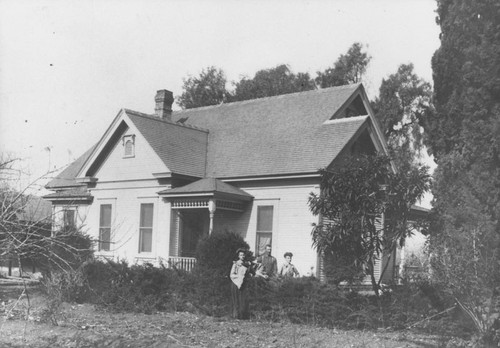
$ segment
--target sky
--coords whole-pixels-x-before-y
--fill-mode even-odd
[[[180,96],[184,77],[200,74],[203,67],[214,66],[223,69],[229,81],[239,80],[243,76],[252,77],[259,70],[285,63],[295,72],[309,72],[312,76],[328,67],[355,42],[361,42],[372,57],[364,84],[371,99],[376,97],[382,79],[397,71],[400,64],[413,62],[417,75],[432,83],[431,57],[439,45],[439,28],[436,24],[436,0],[286,0],[235,1],[223,0],[146,1],[132,0],[0,0],[0,152],[23,160],[17,163],[22,169],[22,184],[33,181],[47,172],[63,168],[97,142],[122,107],[146,113],[154,113],[154,95],[158,89],[167,89]]]

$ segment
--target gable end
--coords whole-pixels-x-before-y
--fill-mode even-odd
[[[122,136],[127,130],[129,128],[126,123],[122,120],[115,131],[111,136],[89,168],[85,173],[85,177],[93,177],[105,161],[117,143],[121,141]]]

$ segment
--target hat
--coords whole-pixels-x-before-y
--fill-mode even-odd
[[[241,252],[245,253],[246,256],[247,250],[244,248],[238,248],[236,252],[236,255],[239,255],[240,251]]]

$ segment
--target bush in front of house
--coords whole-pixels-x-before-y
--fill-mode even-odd
[[[233,261],[237,259],[236,251],[240,248],[250,250],[249,246],[245,241],[242,236],[234,232],[226,230],[222,231],[215,231],[201,239],[198,243],[196,251],[197,267],[204,270],[208,273],[219,276],[228,276],[232,267]],[[250,252],[248,256],[252,256]]]
[[[236,251],[241,248],[248,250],[246,258],[253,259],[253,255],[249,250],[249,246],[240,234],[226,230],[222,231],[215,231],[201,239],[197,244],[196,255],[197,263],[193,273],[194,279],[188,288],[193,288],[190,293],[189,303],[196,304],[197,308],[206,314],[216,316],[223,316],[230,312],[230,281],[229,274],[234,261],[237,259]]]
[[[57,298],[63,301],[82,303],[91,303],[115,311],[127,311],[149,313],[160,311],[185,311],[186,299],[188,292],[184,290],[185,285],[189,283],[188,278],[193,278],[193,275],[178,270],[161,267],[155,267],[149,264],[131,266],[124,262],[102,261],[93,260],[85,263],[78,269],[71,271],[55,273],[49,277],[45,277],[42,284],[49,298]]]
[[[190,275],[179,270],[162,267],[156,267],[150,264],[128,266],[126,262],[117,262],[109,261],[103,262],[95,261],[86,264],[83,269],[83,273],[87,281],[85,292],[87,300],[116,311],[128,311],[148,313],[159,311],[180,311],[185,310],[183,296],[187,295],[183,288],[186,280]]]
[[[189,273],[178,269],[167,268],[163,266],[155,267],[151,264],[137,265],[130,265],[126,262],[102,261],[88,261],[73,273],[62,274],[57,278],[57,282],[47,283],[45,288],[52,293],[58,292],[65,301],[85,302],[94,303],[112,310],[151,313],[157,311],[181,311],[185,310],[203,313],[214,316],[222,316],[229,313],[230,299],[230,286],[229,273],[233,262],[236,258],[236,250],[240,248],[250,249],[248,245],[239,234],[227,231],[216,231],[200,241],[197,248],[197,265],[193,271]],[[76,284],[70,280],[78,273],[80,281]]]
[[[466,327],[471,325],[456,315],[458,311],[442,312],[453,304],[438,287],[424,279],[418,282],[409,282],[397,287],[379,297],[362,295],[310,277],[295,278],[280,280],[266,280],[260,277],[249,278],[250,307],[252,318],[262,321],[293,323],[332,328],[351,329],[375,329],[379,328],[404,329],[413,326],[429,333],[449,336],[459,336],[467,340],[469,333]],[[209,272],[202,273],[203,268],[198,268],[190,273],[163,267],[155,267],[149,264],[129,266],[126,262],[89,261],[80,269],[77,276],[66,273],[66,277],[53,278],[54,283],[50,290],[66,301],[72,301],[93,303],[108,310],[123,312],[140,312],[149,314],[161,311],[173,312],[186,311],[214,316],[227,316],[230,312],[230,281],[228,277],[218,277]],[[57,292],[65,289],[65,293]]]
[[[215,316],[227,316],[230,312],[230,268],[236,257],[235,252],[239,247],[248,248],[248,244],[238,235],[227,231],[214,233],[200,241],[197,251],[198,263],[193,272],[185,272],[174,268],[156,267],[150,264],[138,265],[129,265],[125,262],[99,261],[88,261],[73,274],[63,273],[53,280],[51,291],[66,301],[90,302],[114,311],[127,311],[149,313],[160,311],[187,311]],[[415,324],[428,332],[452,335],[457,332],[467,333],[460,318],[454,317],[455,311],[440,313],[453,304],[444,292],[426,278],[418,279],[412,278],[379,297],[362,295],[339,287],[335,284],[322,282],[313,277],[307,277],[278,280],[268,280],[253,276],[249,281],[251,315],[256,319],[277,322],[287,322],[333,328],[354,329],[372,329],[381,328],[404,329]]]
[[[24,242],[18,247],[16,252],[21,257],[21,261],[27,261],[34,265],[41,270],[44,276],[50,276],[51,273],[58,272],[73,271],[81,266],[84,262],[93,258],[93,241],[91,237],[76,226],[67,226],[59,229],[51,233],[42,229],[27,233],[23,236]]]
[[[258,277],[250,279],[251,306],[252,315],[262,320],[279,321],[333,328],[361,328],[365,329],[377,327],[378,323],[371,314],[372,309],[369,299],[356,293],[340,289],[332,284],[321,282],[317,279],[312,277],[293,278],[276,281],[269,281]]]
[[[46,293],[50,295],[47,302],[46,314],[54,324],[57,322],[57,315],[60,305],[65,301],[73,301],[81,296],[86,279],[82,273],[82,265],[93,258],[93,241],[89,235],[85,233],[79,228],[75,226],[67,226],[50,233],[44,230],[36,231],[26,237],[25,243],[19,249],[19,255],[26,261],[30,262],[42,271],[41,284]]]

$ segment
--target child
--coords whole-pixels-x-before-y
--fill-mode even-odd
[[[291,252],[287,252],[284,254],[285,262],[281,267],[279,272],[279,276],[285,278],[299,277],[299,273],[296,268],[291,262],[293,255]]]

